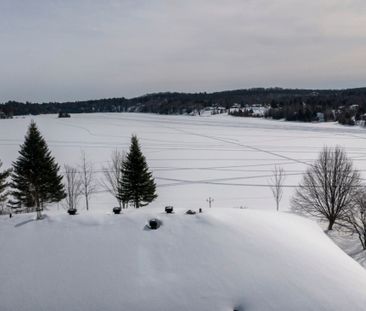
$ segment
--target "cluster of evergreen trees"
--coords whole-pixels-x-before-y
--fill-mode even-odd
[[[19,155],[16,161],[14,161],[11,169],[0,172],[0,201],[1,211],[5,212],[5,204],[13,210],[27,212],[37,211],[37,219],[42,218],[42,214],[45,204],[59,202],[66,198],[67,194],[60,169],[49,149],[45,140],[42,136],[35,123],[32,121],[29,127],[24,142],[20,147]],[[117,182],[118,196],[120,200],[127,204],[131,202],[137,208],[146,205],[151,202],[157,197],[155,182],[151,172],[149,170],[144,156],[141,151],[138,140],[136,136],[132,136],[130,149],[126,158],[122,163],[120,176]],[[7,200],[10,194],[11,199]],[[0,169],[2,164],[0,161]],[[11,178],[10,182],[7,180]]]

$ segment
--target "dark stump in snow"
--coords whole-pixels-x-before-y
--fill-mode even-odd
[[[114,214],[120,214],[121,212],[121,207],[114,207],[113,210]]]
[[[154,219],[150,219],[148,223],[149,224],[149,228],[153,230],[154,230],[158,229],[161,225],[161,221],[159,219],[153,218]]]
[[[173,213],[173,206],[166,206],[165,208],[165,212],[169,214]]]
[[[191,215],[197,214],[196,213],[196,212],[192,210],[188,210],[186,213],[186,214]]]
[[[68,209],[67,213],[68,212],[70,215],[76,215],[77,209],[72,208]]]

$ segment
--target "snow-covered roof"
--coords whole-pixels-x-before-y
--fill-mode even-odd
[[[148,208],[137,210],[130,210],[119,215],[103,212],[82,212],[77,216],[68,216],[65,211],[49,213],[47,218],[41,221],[33,221],[34,215],[18,215],[13,218],[0,217],[1,268],[0,273],[0,309],[21,311],[36,310],[147,310],[151,311],[172,310],[184,311],[199,310],[264,310],[268,311],[319,310],[365,310],[366,300],[366,271],[337,247],[316,224],[303,218],[285,213],[256,211],[248,209],[204,209],[202,214],[186,215],[184,210],[176,209],[174,214],[164,214],[162,210]],[[163,224],[158,230],[149,230],[145,225],[151,217],[159,217]]]

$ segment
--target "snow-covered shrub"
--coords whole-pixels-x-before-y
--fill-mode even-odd
[[[160,220],[156,218],[153,218],[149,220],[148,225],[150,229],[154,230],[158,229],[161,225],[162,224]]]

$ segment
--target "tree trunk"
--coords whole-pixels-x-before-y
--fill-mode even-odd
[[[36,219],[38,220],[42,219],[42,214],[41,212],[42,210],[40,202],[38,195],[37,191],[36,193],[35,191],[35,197],[36,209],[37,215]]]
[[[333,220],[329,220],[328,228],[328,232],[329,231],[333,229],[333,226],[335,222],[335,220],[331,219]]]
[[[363,240],[361,238],[361,243],[364,251],[365,249],[366,251],[366,234],[364,231]]]
[[[85,197],[86,203],[86,210],[89,210],[89,203],[88,196],[86,193]]]

